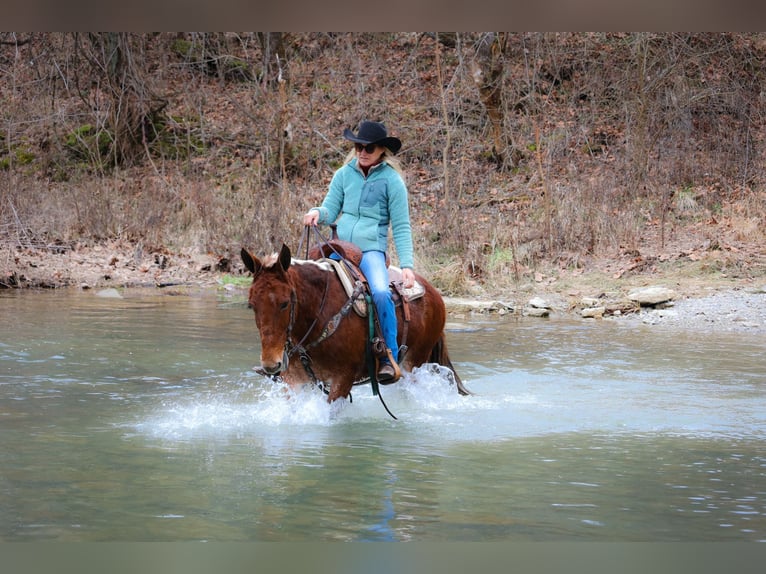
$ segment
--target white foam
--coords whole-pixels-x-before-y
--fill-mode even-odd
[[[307,387],[293,392],[283,384],[264,379],[235,385],[219,384],[213,389],[198,393],[187,399],[174,397],[165,401],[136,426],[140,433],[168,440],[186,440],[208,436],[239,436],[265,433],[265,429],[303,427],[328,427],[348,421],[389,419],[377,396],[373,396],[370,384],[354,387],[351,401],[344,399],[329,404],[324,393],[319,388]],[[403,413],[411,419],[467,407],[467,398],[458,395],[451,371],[438,365],[427,365],[403,376],[395,385],[380,386],[380,392],[389,407]],[[486,409],[486,401],[480,401]]]

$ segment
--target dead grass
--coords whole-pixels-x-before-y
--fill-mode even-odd
[[[482,63],[476,46],[492,39],[480,34],[443,35],[444,46],[425,34],[293,34],[286,36],[279,83],[273,63],[262,62],[263,48],[258,35],[230,34],[206,40],[250,64],[255,76],[244,83],[205,73],[169,49],[176,36],[167,34],[124,39],[141,54],[143,87],[167,99],[161,140],[154,140],[137,163],[112,167],[96,158],[73,157],[65,144],[67,135],[111,111],[105,95],[91,86],[89,72],[68,35],[40,33],[15,51],[5,44],[0,49],[0,69],[11,84],[1,119],[0,160],[7,160],[6,176],[0,184],[0,242],[23,247],[125,242],[146,248],[209,254],[235,261],[242,244],[266,254],[285,242],[296,248],[301,235],[300,214],[320,202],[346,148],[340,134],[363,118],[384,119],[403,140],[418,266],[444,293],[503,292],[584,280],[592,273],[606,284],[651,271],[655,261],[687,263],[688,272],[750,276],[760,274],[766,221],[763,102],[759,91],[766,45],[757,34],[509,34],[497,47],[501,73],[498,98],[482,99],[472,74]],[[502,132],[497,134],[485,102],[497,102]],[[56,71],[66,61],[71,77]]]

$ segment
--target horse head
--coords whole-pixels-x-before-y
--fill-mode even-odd
[[[277,375],[288,369],[288,347],[295,317],[296,293],[287,272],[291,263],[291,253],[287,246],[283,245],[279,253],[268,257],[262,261],[244,248],[240,252],[245,267],[253,274],[253,281],[249,289],[248,302],[255,315],[255,320],[261,339],[261,367],[268,375]]]

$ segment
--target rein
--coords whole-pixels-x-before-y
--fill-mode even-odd
[[[296,344],[292,344],[292,332],[295,320],[295,312],[297,305],[297,297],[295,289],[291,289],[290,304],[290,315],[287,329],[284,354],[287,360],[297,352],[306,371],[310,376],[314,384],[321,387],[310,365],[311,361],[307,347],[310,348],[316,345],[323,340],[322,337],[307,346],[303,345],[317,324],[318,318],[326,302],[330,282],[329,275],[327,275],[324,292],[319,309],[311,325],[299,342]]]
[[[305,352],[303,345],[311,332],[317,324],[318,318],[324,308],[329,290],[330,280],[329,273],[326,277],[325,288],[319,309],[310,327],[296,346],[291,343],[292,329],[294,325],[295,315],[295,308],[297,304],[297,295],[293,288],[291,292],[290,311],[290,318],[287,331],[286,350],[289,358],[296,350]],[[319,339],[308,345],[308,349],[317,345],[325,339],[335,331],[340,320],[338,312],[330,321],[321,334]],[[310,232],[310,226],[306,226],[306,235],[301,237],[298,252],[303,248],[304,238],[306,241],[306,251],[305,258],[308,259]],[[322,240],[324,244],[330,246],[334,253],[343,259],[315,226],[314,228],[318,238]],[[345,316],[348,312],[346,308],[350,306],[357,295],[356,289],[351,297],[351,301],[346,303],[341,311],[346,310],[342,316]],[[328,326],[333,325],[332,329],[328,334]]]
[[[318,380],[311,366],[312,361],[308,351],[322,342],[335,333],[342,320],[348,315],[354,303],[360,296],[365,295],[367,303],[369,319],[369,339],[367,347],[366,359],[369,371],[369,381],[372,386],[373,394],[378,396],[387,413],[394,419],[399,420],[389,409],[379,391],[379,384],[376,376],[375,361],[371,351],[371,341],[374,334],[373,323],[373,304],[362,281],[357,280],[352,294],[343,306],[327,323],[317,339],[310,343],[304,344],[317,324],[318,318],[324,308],[329,290],[330,280],[330,273],[326,273],[325,291],[313,322],[298,344],[292,344],[292,332],[295,320],[295,311],[297,304],[297,297],[295,289],[291,289],[290,308],[290,315],[285,344],[285,355],[287,359],[297,352],[305,371],[310,377],[314,385],[320,387],[325,394],[329,394],[329,390]],[[311,228],[315,231],[319,244],[328,246],[344,265],[349,266],[346,260],[321,233],[316,226],[306,226],[306,233],[301,238],[298,250],[300,252],[306,239],[306,258],[308,258]]]

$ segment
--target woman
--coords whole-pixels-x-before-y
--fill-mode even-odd
[[[339,217],[337,229],[339,239],[355,243],[363,252],[361,267],[370,288],[383,334],[391,359],[381,359],[377,375],[380,383],[394,382],[399,377],[399,368],[390,361],[398,362],[397,319],[390,290],[386,259],[389,225],[392,229],[393,238],[402,272],[402,281],[405,288],[414,286],[413,253],[407,189],[403,179],[400,165],[393,156],[400,150],[402,144],[398,138],[389,136],[383,123],[362,121],[356,134],[347,128],[342,137],[354,143],[354,150],[350,152],[343,166],[336,171],[330,183],[328,193],[321,206],[312,208],[303,217],[303,225],[331,224]]]

